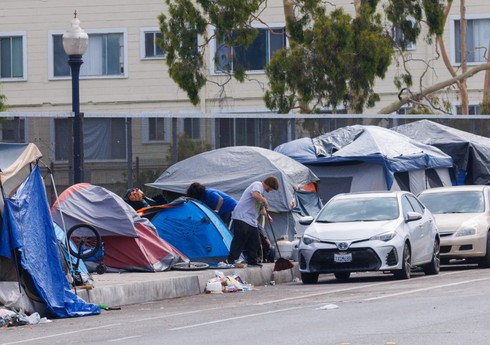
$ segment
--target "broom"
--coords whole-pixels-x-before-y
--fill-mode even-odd
[[[272,222],[269,221],[269,223],[273,237],[275,245],[277,249],[279,257],[276,261],[274,267],[273,271],[281,271],[293,268],[294,267],[293,263],[289,260],[282,258],[279,248],[274,230],[272,226]],[[269,215],[267,213],[268,217],[269,219]]]

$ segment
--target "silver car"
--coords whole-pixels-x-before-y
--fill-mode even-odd
[[[438,274],[440,269],[439,248],[440,243],[439,234],[431,213],[413,194],[403,191],[388,191],[384,192],[368,192],[339,194],[332,198],[322,209],[315,218],[303,217],[300,222],[309,225],[302,236],[298,250],[299,269],[304,284],[316,284],[321,273],[333,273],[337,279],[349,279],[351,272],[372,271],[384,271],[391,272],[399,279],[410,279],[412,267],[421,265],[425,274]]]
[[[446,265],[451,259],[464,259],[470,263],[478,263],[479,267],[490,268],[490,238],[489,234],[490,228],[490,186],[482,185],[468,185],[464,186],[441,187],[429,189],[420,193],[419,198],[432,212],[439,230],[441,239],[441,262]]]

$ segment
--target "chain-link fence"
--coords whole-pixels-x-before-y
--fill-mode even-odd
[[[148,113],[85,113],[83,117],[82,135],[83,141],[83,182],[100,185],[122,196],[129,187],[138,186],[150,195],[159,192],[144,186],[153,181],[173,163],[204,151],[231,146],[257,146],[273,150],[278,145],[301,137],[315,137],[342,127],[354,125],[374,125],[388,128],[423,119],[427,119],[453,128],[490,138],[490,116],[478,115],[471,116],[403,115],[380,116],[376,115],[339,115],[327,114],[303,115],[259,113],[202,114]],[[58,194],[73,183],[73,118],[71,113],[23,113],[5,112],[0,114],[0,142],[34,142],[43,154],[41,167],[45,173],[53,172]],[[50,179],[46,179],[50,201],[55,201],[55,192]]]

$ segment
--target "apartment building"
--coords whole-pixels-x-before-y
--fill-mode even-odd
[[[45,162],[56,171],[58,183],[62,186],[71,184],[71,108],[72,94],[70,70],[62,44],[62,34],[69,29],[75,10],[81,26],[89,35],[89,47],[83,58],[80,79],[80,110],[84,115],[84,180],[119,191],[132,181],[135,169],[147,178],[164,170],[175,158],[175,137],[184,132],[191,140],[203,140],[212,147],[236,145],[253,145],[271,148],[292,138],[295,132],[286,116],[271,120],[262,98],[267,81],[262,70],[275,50],[287,44],[286,34],[270,36],[268,27],[280,31],[285,25],[282,0],[270,0],[256,25],[261,31],[259,45],[267,49],[247,52],[254,70],[247,71],[254,79],[241,84],[232,80],[227,86],[225,94],[220,93],[220,89],[210,82],[201,92],[201,103],[196,107],[189,102],[185,93],[169,78],[164,54],[153,41],[160,34],[157,16],[166,11],[164,0],[91,0],[75,3],[59,0],[1,0],[0,5],[0,93],[7,96],[8,111],[0,122],[0,141],[35,142],[43,153]],[[486,61],[490,34],[490,3],[479,0],[466,4],[468,59],[469,67]],[[409,48],[416,92],[419,85],[426,87],[451,77],[434,47],[421,40]],[[461,61],[459,49],[459,4],[454,3],[443,34],[452,64],[457,68]],[[224,48],[212,40],[208,47],[209,76],[216,81],[223,80],[221,69],[233,57],[233,48]],[[377,82],[376,89],[382,100],[372,109],[367,109],[365,113],[374,114],[395,100],[399,92],[391,82],[399,69],[394,63],[386,78]],[[480,73],[468,80],[471,113],[479,114],[485,73]],[[451,104],[453,113],[457,114],[460,99],[455,89],[443,89],[442,97]],[[334,3],[353,13],[352,1],[340,0]],[[431,69],[426,69],[426,62],[431,62]],[[214,60],[216,53],[222,58]]]

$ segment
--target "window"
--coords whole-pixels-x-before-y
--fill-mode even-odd
[[[391,30],[391,36],[398,46],[402,48],[403,48],[404,46],[405,50],[415,50],[416,46],[414,42],[407,40],[405,40],[405,37],[402,31],[401,31],[399,27],[392,27]],[[409,20],[412,22],[412,28],[415,24],[414,20]]]
[[[96,33],[91,33],[87,32],[89,36],[89,42],[87,50],[83,56],[83,63],[80,70],[80,77],[118,77],[125,76],[127,60],[126,55],[126,37],[125,32],[117,31],[112,32]],[[68,57],[64,51],[62,41],[62,33],[58,34],[50,34],[52,40],[50,43],[52,47],[49,51],[53,53],[51,57],[52,67],[50,71],[50,77],[70,77],[70,68],[68,64]]]
[[[490,34],[490,18],[471,19],[469,16],[467,20],[466,41],[466,48],[467,52],[466,59],[467,63],[482,63],[487,61],[488,55],[489,40]],[[458,64],[462,62],[460,42],[460,20],[458,19],[453,20],[454,26],[454,61]]]
[[[126,130],[125,119],[121,118],[83,118],[83,141],[84,159],[93,161],[106,160],[126,160]],[[72,118],[67,119],[54,119],[55,133],[55,160],[59,161],[68,160],[71,155],[72,146],[71,141],[73,136],[66,133],[72,133]]]
[[[142,119],[143,139],[143,143],[166,142],[170,142],[170,119],[166,118],[146,118]]]
[[[184,132],[189,138],[194,139],[200,139],[200,119],[198,118],[185,118],[183,122],[183,128]]]
[[[468,115],[480,115],[480,105],[476,104],[470,104],[468,108],[469,112],[468,111]],[[456,110],[456,114],[458,115],[462,115],[462,109],[461,105],[457,105],[455,106]]]
[[[0,118],[0,142],[13,143],[25,143],[25,120],[17,117],[12,118]]]
[[[26,56],[24,55],[26,43],[25,33],[0,33],[0,80],[4,81],[13,80],[24,80],[25,76]]]
[[[216,119],[217,140],[217,146],[222,147],[246,145],[247,146],[257,146],[265,148],[272,149],[280,144],[288,141],[288,120],[282,119],[259,119],[241,118],[231,119],[223,118],[221,119]]]
[[[238,66],[242,66],[247,71],[262,71],[270,60],[274,52],[284,48],[286,45],[286,36],[284,28],[258,28],[258,34],[256,38],[248,48],[241,46],[228,47],[222,42],[217,42],[215,51],[214,64],[215,72],[223,72],[232,71]]]
[[[140,40],[141,44],[140,45],[141,49],[140,51],[140,55],[142,59],[162,58],[164,57],[164,53],[159,46],[155,43],[157,38],[163,38],[162,34],[155,28],[142,28],[140,31]]]

